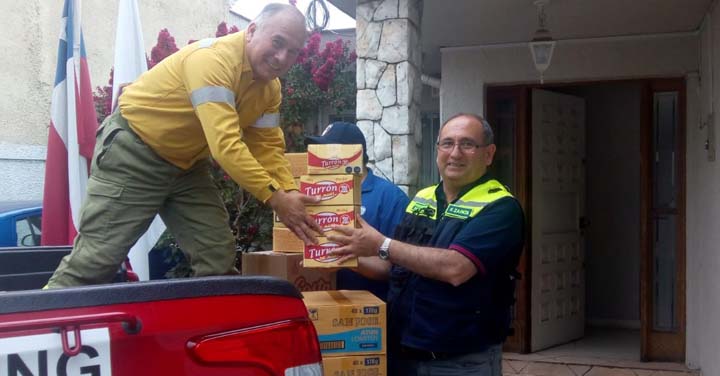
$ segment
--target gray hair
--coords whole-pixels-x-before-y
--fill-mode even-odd
[[[489,145],[494,143],[494,134],[491,126],[488,121],[481,116],[476,114],[470,113],[459,113],[452,116],[445,121],[440,128],[440,131],[451,121],[458,118],[465,117],[473,119],[482,124],[483,130],[483,141],[485,145]]]
[[[252,22],[259,28],[264,27],[269,19],[278,14],[286,12],[294,16],[305,26],[305,16],[294,6],[289,4],[275,3],[270,3],[264,7],[258,15]]]

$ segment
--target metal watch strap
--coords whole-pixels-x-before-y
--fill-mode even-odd
[[[392,238],[391,240],[389,237],[386,237],[383,242],[378,251],[378,257],[383,260],[388,260],[390,255],[389,253],[389,249]]]

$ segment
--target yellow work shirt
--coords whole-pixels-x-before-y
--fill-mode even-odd
[[[119,110],[137,135],[161,157],[179,168],[188,169],[198,161],[211,155],[232,179],[264,203],[272,194],[270,187],[287,190],[297,188],[291,174],[288,161],[284,158],[285,144],[283,132],[279,125],[279,110],[281,99],[280,83],[278,79],[268,82],[254,81],[251,67],[245,51],[245,31],[218,38],[203,39],[181,49],[142,75],[132,84],[125,88],[119,99]]]

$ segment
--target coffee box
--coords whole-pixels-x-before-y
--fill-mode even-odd
[[[386,355],[382,354],[374,354],[372,355],[340,356],[324,356],[322,360],[324,376],[341,376],[349,375],[358,376],[362,375],[373,376],[383,376],[387,375],[387,362]]]
[[[307,168],[308,174],[314,175],[327,174],[361,174],[363,165],[363,154],[362,145],[358,144],[308,144],[307,161]]]
[[[360,205],[361,201],[361,187],[362,181],[360,176],[354,175],[305,175],[300,178],[299,188],[300,192],[306,195],[320,197],[320,202],[316,205]]]
[[[384,302],[368,291],[359,291],[341,290],[339,291],[316,291],[303,293],[305,303],[310,318],[315,325],[323,357],[332,356],[371,354],[384,354],[386,349],[385,345],[386,337],[386,306]]]
[[[250,252],[242,254],[242,275],[260,275],[273,276],[284,279],[292,283],[301,291],[313,291],[334,290],[336,287],[336,273],[321,269],[316,269],[302,268],[301,263],[303,256],[301,253],[282,253],[270,251],[264,251],[260,252]]]
[[[346,261],[342,264],[338,263],[340,256],[329,255],[328,252],[335,249],[340,246],[336,243],[330,241],[324,237],[317,238],[319,244],[305,245],[304,248],[304,258],[303,265],[307,268],[327,268],[358,267],[357,258],[353,258]]]

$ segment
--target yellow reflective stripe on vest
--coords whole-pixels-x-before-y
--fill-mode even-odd
[[[428,217],[434,220],[437,216],[437,202],[435,198],[435,191],[437,184],[420,190],[406,208],[406,213],[412,214],[414,215]],[[433,209],[429,211],[425,209],[428,208]]]
[[[490,180],[482,184],[473,188],[455,202],[449,205],[445,212],[445,216],[453,218],[462,219],[471,218],[475,216],[489,204],[503,197],[513,197],[502,184],[495,180]]]
[[[480,185],[476,186],[446,208],[444,215],[451,218],[464,219],[474,217],[489,204],[503,197],[513,197],[502,184],[495,180],[490,180]],[[406,209],[406,213],[430,218],[434,220],[437,218],[437,202],[435,196],[437,185],[426,188],[418,192]],[[430,211],[425,209],[427,208],[433,209]]]

